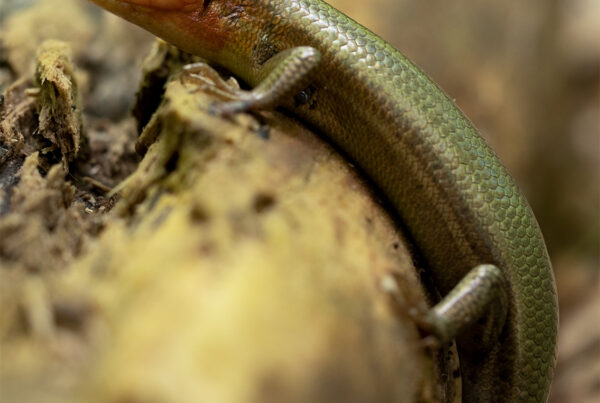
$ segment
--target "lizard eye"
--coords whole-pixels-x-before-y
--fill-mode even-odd
[[[168,10],[178,10],[188,6],[193,3],[197,6],[199,0],[119,0],[119,1],[136,5],[155,9]],[[204,1],[205,4],[211,1]]]
[[[203,3],[203,9],[206,10],[210,5],[212,1],[213,0],[204,0]]]

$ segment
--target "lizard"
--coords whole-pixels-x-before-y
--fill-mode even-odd
[[[96,4],[140,26],[181,49],[227,69],[251,86],[251,90],[239,92],[215,108],[222,115],[281,107],[317,129],[356,163],[382,192],[404,224],[424,258],[436,288],[443,296],[422,320],[441,342],[456,340],[462,375],[463,401],[546,402],[555,366],[558,319],[557,295],[552,268],[541,231],[529,205],[509,173],[467,117],[444,91],[410,60],[378,36],[322,0],[91,0]]]

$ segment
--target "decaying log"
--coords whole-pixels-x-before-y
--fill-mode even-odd
[[[81,110],[76,93],[53,92],[76,107],[51,107],[46,80],[25,77],[6,90],[0,138],[0,236],[0,351],[0,388],[8,401],[189,402],[275,402],[450,401],[455,397],[453,363],[442,365],[424,349],[414,323],[393,309],[382,284],[391,274],[401,282],[407,308],[426,301],[406,243],[370,186],[338,152],[296,120],[277,111],[238,115],[230,119],[211,115],[210,106],[221,99],[178,73],[189,57],[159,42],[145,64],[145,76],[135,109],[142,131],[136,145],[141,159],[128,177],[117,165],[131,166],[131,141],[111,153],[106,151],[132,134],[133,123],[98,123],[97,117],[77,120]],[[38,52],[38,65],[60,75],[54,82],[76,84],[77,75],[66,44],[52,41],[52,62],[44,64],[45,51]]]

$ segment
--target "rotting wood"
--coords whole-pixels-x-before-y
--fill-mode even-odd
[[[8,198],[14,201],[0,217],[0,229],[30,200],[42,200],[6,233],[9,237],[34,216],[43,218],[50,210],[55,218],[39,237],[12,238],[23,251],[22,258],[0,253],[0,292],[7,308],[0,313],[0,348],[11,367],[1,366],[0,387],[9,394],[9,401],[216,401],[220,402],[259,401],[440,401],[436,364],[420,347],[418,335],[411,321],[393,314],[380,281],[392,271],[414,291],[414,305],[424,298],[404,241],[370,188],[335,150],[292,119],[275,112],[236,116],[231,121],[210,115],[208,105],[219,100],[187,80],[172,75],[186,58],[164,44],[156,45],[152,66],[171,77],[162,91],[139,92],[138,107],[149,118],[136,147],[145,155],[136,170],[116,188],[118,201],[114,207],[101,186],[90,187],[72,179],[57,159],[54,166],[37,173],[39,158],[34,150],[19,149],[25,159]],[[89,173],[77,158],[68,160],[70,171]],[[64,243],[58,232],[76,228],[70,235],[80,243]],[[57,263],[43,256],[55,256],[55,250],[70,251]],[[39,258],[33,265],[21,265],[33,255]],[[42,199],[42,188],[54,195]],[[53,386],[60,378],[62,387]]]

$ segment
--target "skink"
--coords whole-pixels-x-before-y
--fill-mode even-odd
[[[445,296],[428,314],[427,320],[440,340],[457,339],[463,382],[463,401],[546,402],[554,368],[558,317],[557,300],[552,269],[540,230],[529,205],[502,164],[454,102],[408,59],[381,38],[321,0],[91,0],[106,9],[146,29],[182,49],[228,69],[255,88],[241,93],[218,109],[223,114],[282,106],[323,133],[352,159],[382,191],[404,223],[425,259],[437,289]]]

